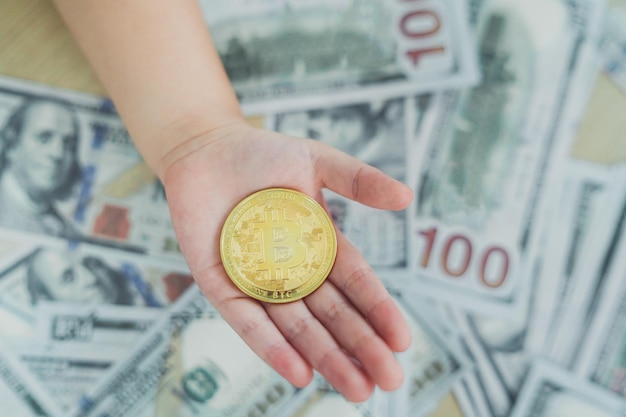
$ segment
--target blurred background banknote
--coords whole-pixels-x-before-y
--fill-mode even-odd
[[[0,168],[0,226],[26,232],[100,244],[143,253],[164,254],[181,257],[168,213],[163,188],[144,163],[109,100],[55,89],[11,79],[1,79],[0,84],[0,121],[3,138]]]
[[[600,63],[606,71],[619,87],[626,91],[626,7],[613,9],[605,18],[605,27],[600,46]]]
[[[201,0],[201,4],[215,44],[245,112],[255,115],[325,104],[329,101],[348,103],[374,97],[387,98],[426,90],[452,88],[468,85],[476,80],[475,56],[472,52],[466,13],[466,2],[461,0],[427,0],[411,1],[389,0],[287,0],[250,2],[246,0]]]
[[[413,346],[397,356],[405,372],[405,383],[391,394],[377,390],[366,403],[350,404],[319,375],[303,390],[290,385],[250,350],[199,292],[184,262],[173,231],[162,185],[143,163],[109,99],[6,77],[0,78],[0,414],[13,416],[124,417],[148,416],[269,417],[393,417],[618,416],[626,413],[626,284],[626,164],[606,164],[626,159],[626,96],[619,90],[625,81],[626,1],[576,0],[332,0],[200,1],[205,19],[244,110],[259,124],[290,135],[325,141],[410,185],[417,195],[412,206],[397,213],[368,208],[325,190],[328,209],[337,227],[361,250],[402,308],[412,331]],[[58,23],[57,32],[67,35],[57,17],[39,0],[25,8],[16,0],[0,5],[0,29],[36,15]],[[3,67],[28,41],[10,43],[0,71],[15,76],[24,75],[33,56]],[[77,81],[87,66],[72,69],[61,59],[67,87],[95,91]],[[31,78],[45,80],[55,72],[40,65]]]

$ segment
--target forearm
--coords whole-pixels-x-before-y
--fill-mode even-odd
[[[136,145],[151,168],[163,179],[166,167],[163,158],[181,144],[210,130],[242,119],[238,103],[213,44],[196,0],[53,0],[113,100]]]

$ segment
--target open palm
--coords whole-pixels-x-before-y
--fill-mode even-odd
[[[249,297],[236,288],[223,270],[219,250],[219,236],[226,217],[236,204],[251,193],[266,188],[279,187],[297,190],[313,197],[324,206],[321,190],[327,188],[347,197],[376,208],[395,210],[406,208],[412,197],[411,190],[380,171],[320,142],[294,138],[256,128],[242,122],[223,127],[189,141],[176,150],[176,158],[170,162],[164,178],[164,183],[176,232],[182,250],[199,287],[224,318],[257,354],[294,385],[302,387],[311,381],[313,368],[317,370],[350,401],[363,401],[369,397],[376,384],[387,391],[397,388],[402,380],[402,371],[392,352],[405,350],[410,342],[409,330],[400,311],[372,270],[353,245],[337,230],[338,250],[335,264],[328,278],[320,288],[302,300],[284,304],[267,304]]]

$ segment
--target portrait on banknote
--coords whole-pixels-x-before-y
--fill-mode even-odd
[[[28,85],[12,80],[5,80],[0,83],[0,228],[87,242],[143,253],[153,252],[181,257],[169,215],[162,185],[148,167],[135,147],[123,123],[109,100],[37,86]]]
[[[80,303],[129,305],[142,305],[141,298],[132,287],[132,278],[128,269],[124,271],[124,263],[114,264],[95,254],[75,253],[45,246],[41,246],[1,273],[0,281],[7,284],[11,277],[14,283],[11,287],[15,296],[19,293],[27,297],[24,301],[34,306],[41,300]]]
[[[31,98],[25,100],[10,114],[0,132],[0,225],[34,232],[67,237],[76,237],[78,231],[64,215],[59,212],[57,202],[67,200],[81,179],[81,170],[78,159],[78,148],[80,131],[75,111],[65,102],[58,100]]]
[[[186,271],[183,265],[168,265],[137,259],[135,255],[103,251],[100,247],[80,245],[72,249],[62,244],[38,244],[9,260],[3,259],[3,266],[0,272],[0,315],[3,319],[0,329],[4,334],[29,334],[36,324],[36,311],[40,302],[92,305],[108,305],[150,307],[162,308],[172,303],[193,283],[193,279]]]
[[[26,279],[27,287],[32,303],[35,304],[41,300],[128,305],[134,304],[130,286],[122,273],[106,263],[100,258],[95,256],[87,256],[68,259],[67,254],[60,251],[41,248],[32,253],[26,260]]]

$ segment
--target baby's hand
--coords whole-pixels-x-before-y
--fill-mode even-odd
[[[242,122],[222,127],[186,142],[169,153],[162,162],[165,169],[164,183],[176,232],[183,252],[195,279],[202,291],[227,321],[260,357],[294,385],[302,387],[311,381],[313,368],[317,370],[350,401],[364,401],[370,396],[376,384],[386,391],[398,388],[402,381],[402,370],[393,353],[407,349],[411,340],[409,330],[399,309],[373,271],[351,243],[337,230],[338,247],[336,262],[327,280],[315,292],[301,300],[286,304],[270,304],[257,301],[242,293],[229,279],[222,265],[219,250],[220,233],[226,217],[238,202],[253,192],[268,188],[279,187],[297,190],[315,198],[320,204],[325,205],[321,190],[327,188],[366,205],[382,209],[397,210],[405,208],[413,197],[409,188],[378,170],[320,142],[289,137],[274,132],[258,129]]]

